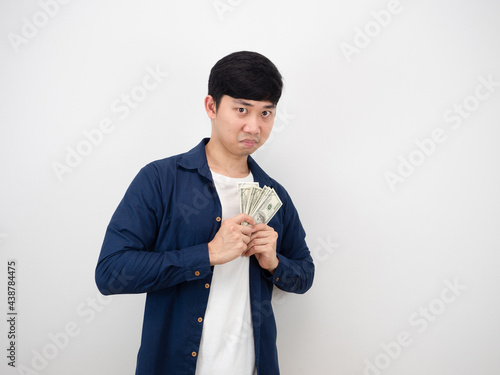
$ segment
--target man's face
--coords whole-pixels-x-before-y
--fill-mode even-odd
[[[273,126],[275,115],[276,107],[273,103],[266,101],[258,101],[234,98],[224,94],[216,110],[212,97],[208,95],[205,100],[205,104],[207,112],[212,121],[212,132],[211,141],[215,142],[222,147],[224,151],[236,156],[244,156],[249,155],[256,151],[268,139]]]

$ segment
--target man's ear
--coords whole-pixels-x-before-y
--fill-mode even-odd
[[[209,118],[212,120],[214,120],[216,116],[216,105],[214,100],[212,96],[211,95],[207,95],[204,101],[205,109]]]

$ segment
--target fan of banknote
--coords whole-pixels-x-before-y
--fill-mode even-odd
[[[240,213],[244,213],[252,216],[256,223],[256,224],[263,223],[267,224],[272,218],[283,204],[274,189],[267,186],[260,188],[258,182],[246,182],[244,183],[239,183],[238,185],[240,208]]]

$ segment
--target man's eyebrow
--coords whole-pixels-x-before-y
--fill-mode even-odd
[[[237,104],[240,104],[246,106],[253,107],[254,105],[250,103],[240,99],[235,99],[233,102]],[[276,105],[274,104],[270,104],[263,107],[267,109],[272,109],[276,107]]]

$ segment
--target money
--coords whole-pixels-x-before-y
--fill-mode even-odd
[[[247,210],[247,202],[249,202],[251,191],[254,187],[258,188],[259,186],[258,182],[245,182],[241,183],[238,183],[239,200],[240,204],[240,213],[246,212]]]
[[[240,213],[244,213],[250,215],[255,220],[256,224],[263,223],[267,224],[283,204],[274,189],[267,186],[260,188],[258,182],[246,182],[244,183],[239,183],[238,187],[240,203]],[[248,223],[243,223],[244,225],[248,225]]]

